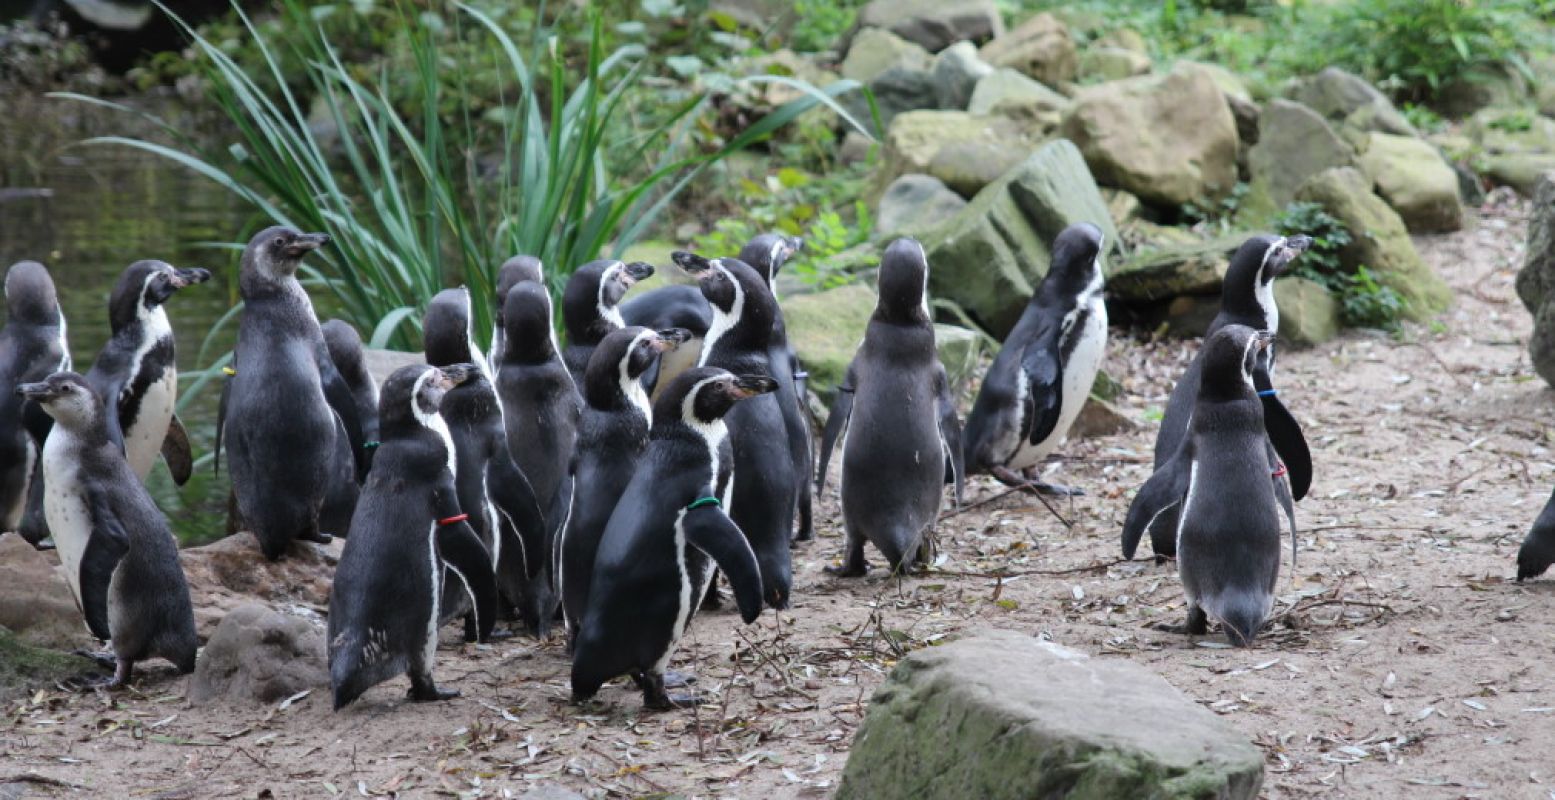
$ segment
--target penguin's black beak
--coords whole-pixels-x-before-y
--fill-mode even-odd
[[[1268,263],[1271,275],[1276,277],[1287,271],[1296,258],[1310,248],[1312,240],[1308,235],[1297,235],[1287,238],[1283,243],[1275,244],[1276,252],[1270,256]]]
[[[46,382],[20,384],[15,391],[16,395],[25,398],[40,402],[45,401],[55,395],[50,384]]]
[[[697,254],[685,251],[675,251],[672,255],[672,259],[676,265],[686,272],[699,279],[712,272],[712,262],[708,259]]]
[[[743,399],[775,391],[777,387],[777,382],[769,377],[753,375],[743,375],[735,378],[730,392],[739,399]]]
[[[310,252],[330,243],[331,237],[324,233],[309,233],[297,235],[286,247],[285,251],[287,255],[293,258],[300,258]]]
[[[1259,351],[1266,349],[1275,341],[1276,335],[1274,331],[1256,331],[1254,337],[1257,343]]]
[[[440,367],[442,378],[440,382],[445,390],[456,386],[463,385],[479,374],[478,368],[474,364],[463,363]]]
[[[212,274],[209,270],[201,268],[188,268],[184,269],[175,269],[170,282],[173,288],[178,289],[205,282],[211,278]]]
[[[680,328],[672,328],[656,331],[657,338],[653,344],[654,348],[661,353],[676,349],[691,338],[691,331]]]
[[[652,276],[655,271],[653,266],[645,262],[630,262],[624,264],[621,271],[622,283],[628,287],[639,281],[644,280]]]

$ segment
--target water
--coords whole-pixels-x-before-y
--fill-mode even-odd
[[[198,266],[212,270],[212,281],[179,291],[166,306],[175,332],[180,373],[197,371],[231,348],[237,327],[231,325],[206,342],[217,321],[237,303],[237,253],[209,246],[238,239],[261,223],[229,193],[212,183],[161,158],[122,147],[76,146],[91,136],[150,134],[150,129],[130,115],[65,101],[12,93],[3,100],[0,115],[0,270],[17,260],[34,259],[49,266],[68,322],[69,344],[77,371],[86,373],[109,334],[107,299],[122,270],[137,259],[156,258],[181,267]],[[209,457],[214,441],[218,386],[213,382],[189,400],[181,414],[198,461],[194,479],[178,488],[160,463],[148,480],[150,490],[182,542],[206,542],[225,534],[227,475],[213,476]],[[194,381],[182,378],[179,389],[186,394]]]

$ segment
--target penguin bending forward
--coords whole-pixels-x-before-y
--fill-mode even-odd
[[[728,481],[731,462],[724,415],[742,399],[772,392],[776,383],[767,376],[737,376],[720,369],[701,367],[682,372],[655,403],[649,446],[609,521],[599,545],[584,615],[574,644],[571,683],[576,702],[592,698],[604,682],[625,673],[632,676],[642,691],[646,708],[661,710],[696,702],[694,696],[670,696],[665,690],[665,671],[677,644],[706,592],[715,565],[729,578],[743,621],[752,623],[762,612],[762,579],[756,557],[745,536],[720,506],[719,488]]]
[[[578,268],[569,279],[563,295],[562,317],[567,336],[567,344],[563,351],[563,359],[576,384],[581,383],[592,351],[609,332],[626,326],[618,306],[627,291],[638,282],[653,276],[654,266],[641,262],[624,263],[620,261],[606,259],[589,262]]]
[[[438,409],[445,392],[473,377],[477,367],[464,364],[438,368],[418,364],[400,368],[384,383],[380,412],[381,442],[362,494],[331,586],[328,622],[329,664],[336,711],[354,700],[369,688],[403,672],[411,679],[410,699],[419,702],[452,698],[459,692],[439,688],[432,679],[445,578],[461,588],[469,599],[474,627],[480,640],[488,638],[495,618],[496,588],[486,553],[460,508],[455,483],[456,458],[451,434]]]
[[[926,297],[929,264],[918,241],[901,237],[886,248],[879,270],[879,302],[868,324],[862,346],[848,368],[843,391],[839,390],[827,425],[820,468],[822,487],[834,439],[843,431],[841,501],[848,546],[842,568],[827,570],[842,576],[861,576],[867,572],[863,543],[870,541],[885,555],[894,574],[931,561],[932,543],[930,534],[939,514],[945,482],[953,482],[958,498],[962,489],[961,428],[946,372],[940,363]]]
[[[47,488],[44,508],[69,587],[93,637],[110,642],[118,664],[109,687],[122,686],[130,680],[136,662],[152,657],[165,658],[185,674],[194,671],[198,644],[189,590],[178,556],[175,540],[165,519],[129,465],[119,445],[110,438],[106,405],[81,375],[61,371],[40,382],[21,385],[18,392],[41,406],[56,422],[41,455]]]
[[[50,424],[48,415],[17,391],[19,385],[41,381],[53,373],[70,370],[71,363],[66,337],[66,323],[50,273],[41,263],[24,261],[12,265],[7,271],[4,284],[7,318],[0,332],[0,532],[17,531],[36,547],[48,536],[43,516],[42,499],[41,454]],[[30,501],[32,506],[31,525],[22,525]]]

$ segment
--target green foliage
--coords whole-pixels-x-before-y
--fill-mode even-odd
[[[1533,128],[1535,113],[1527,109],[1514,109],[1500,114],[1489,121],[1488,126],[1493,129],[1511,133],[1527,132]]]
[[[1317,204],[1308,202],[1292,202],[1275,218],[1274,227],[1282,235],[1304,234],[1312,238],[1312,245],[1297,261],[1297,265],[1291,274],[1311,280],[1321,285],[1340,301],[1340,323],[1352,327],[1368,327],[1393,330],[1398,327],[1404,308],[1403,298],[1392,288],[1378,283],[1363,265],[1350,274],[1340,262],[1340,251],[1351,242],[1350,234],[1339,221]]]
[[[795,0],[793,5],[794,23],[788,44],[792,49],[802,52],[819,52],[837,49],[843,35],[853,27],[857,14],[857,7],[862,5],[862,0]]]
[[[1191,203],[1184,204],[1181,209],[1183,217],[1193,224],[1211,223],[1224,228],[1235,217],[1249,189],[1249,184],[1239,181],[1225,197],[1206,205]]]
[[[1409,123],[1422,133],[1435,133],[1446,129],[1446,121],[1433,110],[1426,106],[1405,102],[1400,109],[1400,112]]]
[[[1358,266],[1356,274],[1348,276],[1346,287],[1340,295],[1341,309],[1341,323],[1346,326],[1376,328],[1387,330],[1397,330],[1404,307],[1404,301],[1392,288],[1377,283],[1365,266]]]

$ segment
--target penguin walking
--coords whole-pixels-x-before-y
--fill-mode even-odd
[[[1309,236],[1281,237],[1263,235],[1250,238],[1234,253],[1223,284],[1221,309],[1209,327],[1205,340],[1226,325],[1240,324],[1258,331],[1277,332],[1279,317],[1273,294],[1273,283],[1311,244]],[[1262,408],[1270,447],[1284,466],[1273,479],[1277,496],[1294,526],[1293,502],[1302,499],[1310,486],[1312,472],[1311,457],[1299,424],[1279,399],[1271,381],[1274,369],[1274,349],[1272,344],[1260,350],[1253,378]],[[1158,473],[1174,461],[1187,436],[1203,371],[1203,350],[1175,385],[1164,412],[1154,451],[1155,469]],[[1133,524],[1148,526],[1154,551],[1158,558],[1175,555],[1176,508],[1163,509],[1160,517],[1134,518]],[[1144,531],[1135,529],[1125,522],[1124,539],[1137,541]],[[1125,557],[1132,558],[1132,548],[1125,548]]]
[[[585,403],[579,423],[572,477],[575,487],[565,529],[557,543],[557,585],[571,642],[587,608],[588,592],[599,541],[648,444],[652,411],[640,377],[657,361],[689,337],[689,333],[678,328],[657,332],[641,327],[626,327],[608,334],[592,354],[582,390]]]
[[[487,552],[500,591],[511,603],[518,604],[528,581],[530,559],[547,560],[545,519],[531,484],[515,464],[508,449],[502,410],[492,378],[488,373],[473,338],[473,317],[468,289],[460,288],[441,291],[429,303],[423,322],[424,350],[428,365],[439,367],[470,363],[477,365],[468,379],[447,391],[441,400],[440,413],[452,435],[457,467],[455,477],[459,505]],[[547,632],[551,620],[527,620],[532,633]],[[445,605],[449,610],[460,604],[457,594]],[[467,638],[474,639],[474,631],[467,631]]]
[[[0,329],[0,533],[17,530],[34,546],[40,546],[48,535],[42,512],[41,454],[48,427],[48,415],[16,391],[19,385],[41,381],[53,373],[70,370],[71,362],[66,337],[67,327],[50,274],[43,264],[29,260],[13,264],[6,272],[4,291],[8,314],[4,327]],[[34,510],[32,525],[23,526],[23,518],[31,497]]]
[[[578,268],[569,279],[563,295],[562,317],[567,339],[563,360],[575,383],[581,383],[591,352],[608,333],[625,326],[618,304],[634,284],[653,275],[654,267],[642,262],[625,263],[609,259],[592,261]]]
[[[932,545],[930,534],[940,511],[944,483],[953,482],[958,498],[961,491],[961,428],[946,372],[939,360],[926,297],[929,264],[920,243],[904,237],[888,246],[880,264],[878,305],[868,324],[862,346],[849,367],[845,383],[849,391],[839,391],[827,427],[820,474],[823,487],[832,442],[843,429],[841,501],[848,547],[842,568],[829,571],[842,576],[861,576],[867,572],[863,543],[870,541],[887,557],[893,573],[901,573],[917,564],[929,564]]]
[[[278,225],[257,233],[244,251],[240,271],[240,292],[245,305],[235,352],[235,372],[224,387],[218,417],[218,448],[226,441],[237,510],[258,540],[266,559],[277,560],[295,539],[324,543],[331,537],[319,528],[321,510],[331,489],[353,466],[359,478],[365,467],[364,444],[352,392],[331,359],[311,302],[295,275],[303,257],[330,240],[326,234],[304,234]]]
[[[1278,457],[1270,451],[1261,404],[1253,377],[1274,333],[1230,323],[1208,337],[1200,356],[1200,381],[1184,441],[1168,465],[1155,472],[1140,491],[1129,511],[1129,518],[1158,516],[1168,506],[1176,510],[1175,542],[1178,567],[1188,602],[1188,618],[1181,631],[1193,635],[1206,634],[1208,620],[1220,621],[1231,645],[1249,646],[1273,607],[1280,562],[1282,505],[1268,476],[1283,471]],[[1131,552],[1137,541],[1125,541],[1125,550]]]
[[[735,376],[723,370],[703,367],[682,372],[654,404],[650,445],[612,515],[601,538],[588,594],[587,606],[574,643],[571,682],[575,702],[593,697],[604,682],[620,675],[631,675],[643,693],[645,708],[661,710],[696,703],[695,696],[667,694],[664,673],[676,646],[706,592],[715,566],[729,578],[743,621],[752,623],[762,611],[762,580],[757,559],[746,538],[721,506],[719,486],[727,482],[732,461],[724,415],[744,399],[775,391],[775,381],[764,375]]]
[[[517,604],[522,617],[537,635],[547,632],[560,602],[555,593],[555,541],[566,524],[574,486],[570,472],[582,402],[572,377],[554,347],[551,303],[548,291],[539,283],[524,281],[510,288],[504,308],[505,342],[497,374],[497,391],[501,402],[508,449],[518,468],[529,481],[546,521],[546,535],[538,550],[547,557],[527,559],[528,575]]]
[[[517,255],[504,262],[499,268],[496,286],[494,294],[493,327],[489,356],[490,364],[494,371],[502,359],[502,351],[505,341],[504,309],[506,296],[513,286],[520,282],[529,281],[545,286],[543,264],[539,258],[528,255]]]
[[[72,372],[60,372],[41,382],[23,384],[18,390],[56,420],[41,455],[47,488],[44,506],[69,587],[92,635],[110,643],[118,664],[109,687],[123,686],[131,679],[135,663],[151,657],[165,658],[185,674],[194,671],[198,643],[189,591],[171,530],[117,444],[110,436],[108,407],[83,377]]]
[[[764,601],[777,610],[789,607],[792,572],[790,549],[798,483],[804,477],[795,474],[782,412],[776,395],[756,397],[731,409],[727,421],[735,466],[726,510],[749,539],[761,567]],[[695,277],[714,314],[703,348],[702,366],[718,367],[740,375],[772,377],[769,346],[777,309],[772,293],[754,269],[737,259],[710,259],[680,250],[672,255],[677,265]]]
[[[456,458],[451,434],[438,409],[444,393],[474,376],[477,367],[468,364],[437,368],[417,364],[399,369],[384,383],[380,412],[381,443],[364,487],[331,587],[328,623],[329,663],[335,711],[350,703],[369,688],[403,672],[411,679],[410,699],[419,702],[449,699],[459,692],[437,687],[433,675],[445,575],[468,596],[478,639],[486,640],[494,622],[496,589],[487,554],[460,507],[455,484]]]
[[[1014,471],[1037,469],[1065,438],[1089,396],[1107,344],[1107,314],[1103,295],[1104,281],[1100,260],[1104,251],[1102,230],[1089,223],[1077,223],[1063,230],[1053,242],[1051,266],[984,377],[965,429],[965,463],[970,473],[988,472],[1005,484],[1015,486],[1028,483]],[[1058,494],[1077,493],[1067,487],[1032,482],[1037,491]]]

